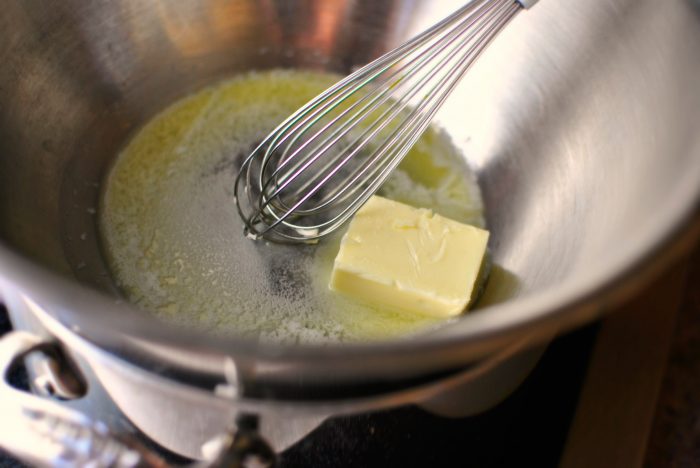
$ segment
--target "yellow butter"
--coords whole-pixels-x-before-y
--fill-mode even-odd
[[[429,210],[416,208],[374,195],[356,214],[342,240],[339,252],[335,260],[330,282],[331,289],[365,302],[398,310],[425,314],[440,317],[450,317],[462,313],[470,302],[485,254],[489,235],[487,231],[442,217]]]

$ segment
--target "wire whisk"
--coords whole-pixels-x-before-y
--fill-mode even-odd
[[[243,162],[234,185],[235,200],[248,237],[286,243],[311,243],[337,230],[375,193],[427,128],[434,116],[469,68],[494,38],[519,11],[533,5],[537,0],[474,0],[419,35],[348,76],[310,101],[283,122],[262,141]]]

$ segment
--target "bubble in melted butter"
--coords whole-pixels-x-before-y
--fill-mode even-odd
[[[134,137],[117,158],[106,183],[99,214],[103,248],[115,282],[130,302],[166,321],[219,334],[240,335],[284,343],[378,340],[407,335],[438,324],[438,319],[371,308],[328,291],[328,283],[341,232],[315,246],[282,246],[246,240],[232,197],[233,182],[242,157],[285,117],[337,80],[338,76],[309,72],[276,70],[244,74],[179,100],[147,123]],[[483,226],[482,205],[478,188],[462,157],[445,133],[430,127],[379,192],[384,196],[416,206],[426,207],[458,221]]]

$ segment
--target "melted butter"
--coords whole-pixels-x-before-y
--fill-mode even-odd
[[[246,74],[201,91],[172,104],[139,131],[116,160],[107,182],[100,209],[100,224],[104,249],[114,279],[129,301],[165,320],[218,333],[243,335],[282,342],[326,342],[380,339],[406,335],[438,323],[433,318],[370,308],[329,292],[327,284],[342,232],[314,247],[271,246],[244,238],[242,224],[237,215],[231,192],[238,160],[284,118],[336,80],[337,76],[306,72],[274,71]],[[432,127],[425,133],[380,192],[385,196],[418,207],[425,207],[458,221],[483,226],[482,207],[478,189],[462,158],[447,136]]]

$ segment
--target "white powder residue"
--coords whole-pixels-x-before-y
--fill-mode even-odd
[[[298,247],[271,245],[246,239],[231,193],[240,158],[246,155],[277,123],[336,80],[335,76],[307,72],[276,71],[243,75],[179,101],[154,118],[134,138],[119,157],[108,180],[99,212],[103,246],[114,278],[130,302],[169,321],[218,333],[239,334],[284,342],[335,342],[341,340],[378,339],[410,333],[436,323],[434,319],[401,315],[368,308],[333,294],[326,288],[339,236],[317,246]],[[446,135],[431,128],[381,191],[385,196],[417,206],[424,206],[460,221],[483,226],[482,207],[478,189],[463,160]]]

